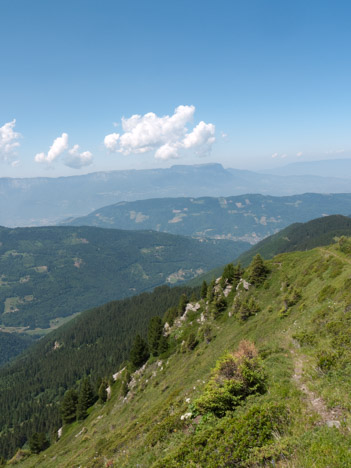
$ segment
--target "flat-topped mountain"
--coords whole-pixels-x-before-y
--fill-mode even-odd
[[[254,194],[215,198],[208,197],[194,198],[170,198],[143,200],[131,202],[122,202],[99,209],[86,216],[69,220],[65,224],[78,226],[83,225],[127,229],[151,229],[159,231],[198,237],[205,237],[221,239],[244,240],[253,244],[295,222],[305,222],[318,217],[334,214],[348,215],[351,211],[351,194],[330,194],[326,195],[310,193],[285,197],[277,197]]]
[[[77,176],[53,178],[32,178],[22,179],[0,178],[0,225],[11,226],[32,226],[56,224],[66,218],[85,215],[101,207],[121,201],[130,201],[160,197],[190,197],[209,196],[213,197],[238,195],[248,193],[259,193],[280,196],[307,192],[328,193],[346,193],[351,191],[351,181],[346,179],[314,176],[284,176],[255,173],[251,171],[232,169],[225,169],[219,164],[206,164],[202,165],[181,165],[163,169],[114,171],[93,173]]]

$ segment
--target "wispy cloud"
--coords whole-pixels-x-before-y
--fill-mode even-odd
[[[89,151],[80,152],[80,147],[76,144],[69,150],[68,138],[69,138],[67,133],[62,133],[62,135],[56,138],[50,148],[48,153],[40,153],[36,154],[34,160],[38,163],[45,163],[51,165],[58,159],[63,155],[65,155],[62,160],[65,165],[72,168],[77,169],[91,164],[93,159],[92,153]]]
[[[18,140],[21,138],[21,134],[14,131],[14,128],[16,124],[16,118],[11,121],[4,124],[0,129],[0,160],[8,162],[12,161],[16,154],[16,150],[20,144]]]
[[[297,153],[296,156],[299,157],[303,156],[303,151],[302,153],[301,151]]]
[[[287,158],[288,156],[289,155],[285,153],[281,154],[280,154],[277,152],[274,153],[270,156],[274,159],[278,158],[283,159]]]
[[[134,115],[129,118],[122,118],[122,127],[123,133],[112,133],[105,136],[104,142],[105,146],[109,151],[121,153],[125,155],[134,154],[140,154],[153,151],[155,159],[161,159],[165,160],[173,158],[178,158],[183,153],[190,150],[199,155],[205,155],[209,153],[215,140],[215,126],[210,123],[200,122],[189,131],[188,126],[193,121],[195,110],[195,106],[182,106],[176,108],[173,114],[160,117],[152,112],[142,115]]]
[[[330,155],[335,154],[341,154],[345,153],[345,149],[337,149],[335,150],[329,150],[324,152],[324,154]]]

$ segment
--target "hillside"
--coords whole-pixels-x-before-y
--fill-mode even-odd
[[[306,223],[295,223],[275,234],[268,237],[249,249],[248,251],[240,255],[238,259],[244,266],[247,266],[255,255],[259,253],[264,259],[269,259],[280,253],[295,251],[300,251],[309,250],[319,246],[323,246],[332,243],[335,237],[346,236],[351,236],[351,218],[339,215],[333,215],[315,219]]]
[[[160,286],[151,293],[145,293],[119,301],[114,301],[97,308],[86,311],[58,329],[48,334],[14,361],[0,369],[0,456],[10,457],[17,447],[22,445],[34,431],[44,431],[50,433],[60,422],[58,404],[67,388],[74,385],[85,375],[92,374],[94,384],[103,376],[116,371],[123,361],[128,358],[130,346],[135,333],[145,334],[150,318],[155,315],[163,316],[165,309],[178,305],[180,295],[184,293],[190,296],[194,290],[184,287],[176,287]]]
[[[0,178],[0,225],[11,227],[20,226],[34,226],[56,224],[68,217],[76,217],[86,215],[98,208],[122,201],[129,201],[162,197],[198,197],[202,196],[217,197],[225,197],[249,193],[259,193],[280,196],[309,192],[324,193],[346,193],[351,191],[351,181],[344,178],[320,177],[311,175],[303,176],[285,176],[261,174],[250,171],[224,168],[219,164],[203,164],[201,165],[178,165],[163,169],[108,171],[70,177]],[[315,214],[311,217],[320,216]]]
[[[318,217],[335,214],[349,215],[351,211],[351,194],[332,194],[326,195],[309,193],[300,195],[285,197],[275,197],[256,194],[217,198],[204,197],[200,198],[170,198],[143,200],[132,202],[122,202],[102,208],[86,216],[66,221],[67,225],[80,226],[84,225],[125,229],[152,229],[158,231],[191,236],[243,240],[253,244],[293,223],[300,222],[305,222]]]
[[[0,228],[0,327],[17,327],[22,332],[26,326],[30,329],[56,327],[62,323],[62,319],[84,310],[104,303],[110,300],[127,297],[163,284],[176,284],[191,278],[215,266],[228,262],[249,246],[243,242],[235,243],[228,241],[201,241],[184,237],[148,231],[136,232],[86,227],[44,227],[40,228],[20,228],[14,229]]]
[[[351,269],[351,240],[342,238],[337,244],[308,251],[282,254],[262,266],[257,260],[244,274],[251,286],[228,275],[208,290],[206,300],[194,301],[168,331],[170,348],[166,354],[151,359],[131,376],[125,388],[125,371],[120,372],[112,386],[110,401],[95,404],[84,421],[65,425],[61,439],[39,455],[28,456],[28,452],[20,451],[12,461],[24,467],[126,467],[235,466],[240,467],[267,466],[308,468],[349,467],[351,458],[350,413],[350,376],[351,354],[348,344],[351,338],[351,311],[349,293]]]

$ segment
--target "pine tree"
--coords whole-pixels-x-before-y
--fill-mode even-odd
[[[107,385],[106,381],[102,381],[99,387],[98,393],[99,401],[102,403],[106,402],[108,396],[107,391]]]
[[[94,395],[90,381],[88,378],[85,378],[82,383],[79,394],[78,398],[77,411],[77,419],[82,420],[86,418],[87,414],[87,409],[94,404]]]
[[[130,362],[132,363],[133,367],[137,369],[141,367],[147,360],[149,357],[149,352],[147,344],[141,337],[138,333],[135,338],[130,352]]]
[[[208,290],[207,282],[204,280],[202,284],[200,296],[203,299],[205,299],[207,295],[207,288]]]
[[[220,284],[222,288],[224,288],[226,284],[231,284],[233,283],[234,275],[235,271],[233,263],[228,263],[224,268]]]
[[[168,338],[162,334],[159,342],[158,349],[158,354],[160,355],[167,351],[169,346],[168,345]]]
[[[268,273],[268,269],[264,263],[264,262],[260,254],[257,254],[253,259],[250,265],[249,270],[249,276],[248,278],[250,283],[257,285],[261,284],[265,279]]]
[[[186,295],[184,294],[182,294],[182,295],[179,302],[178,307],[178,315],[183,315],[183,314],[185,311],[186,306],[188,302],[188,299]]]
[[[233,283],[238,283],[240,280],[244,272],[244,270],[241,266],[241,264],[239,261],[238,264],[234,266]]]
[[[209,285],[208,287],[207,294],[207,299],[209,302],[210,304],[213,300],[215,295],[214,290],[216,284],[214,278]]]
[[[158,317],[152,317],[149,323],[148,332],[148,344],[151,355],[156,356],[158,355],[159,351],[159,343],[162,335],[163,329],[162,322],[160,318]]]
[[[37,454],[49,447],[50,444],[45,434],[41,432],[42,433],[40,433],[35,432],[31,437],[29,441],[29,446],[32,453]]]
[[[69,389],[65,394],[63,400],[61,404],[60,411],[63,422],[65,424],[73,422],[76,418],[77,407],[78,397],[77,392],[73,389]]]

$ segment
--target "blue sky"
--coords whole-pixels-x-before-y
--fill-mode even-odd
[[[115,0],[0,0],[1,11],[0,22],[0,176],[54,176],[78,174],[101,170],[165,167],[175,164],[219,162],[228,167],[267,169],[298,160],[306,160],[351,157],[351,57],[351,31],[350,27],[351,5],[350,1],[218,0],[121,1]]]

